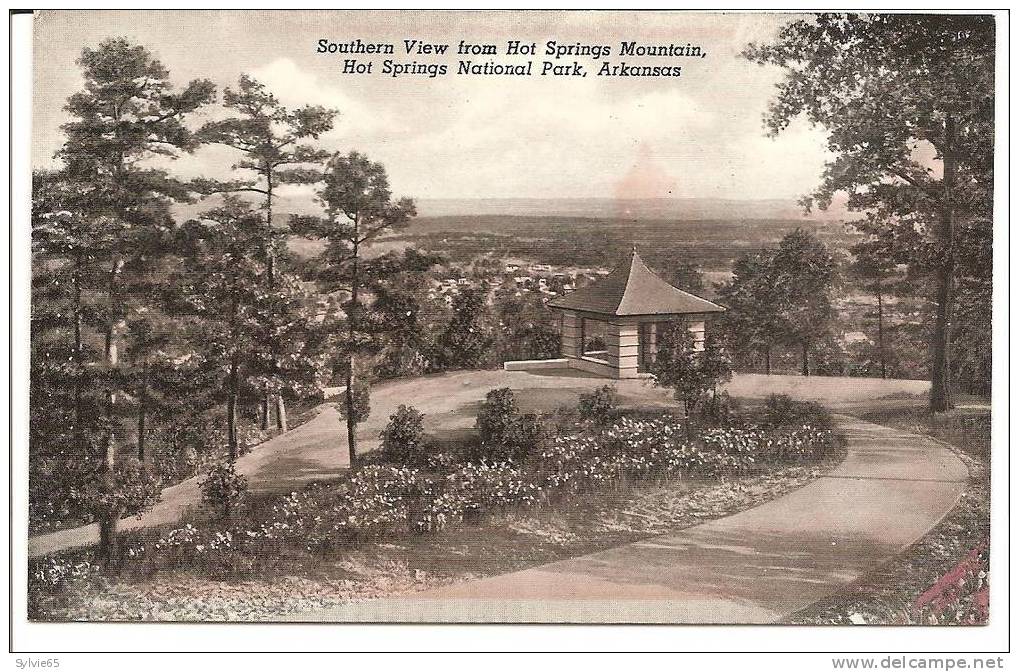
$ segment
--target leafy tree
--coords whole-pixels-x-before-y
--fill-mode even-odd
[[[744,360],[749,360],[757,353],[763,354],[766,374],[771,374],[773,350],[782,337],[783,322],[779,313],[779,299],[776,291],[774,253],[770,250],[739,257],[734,264],[732,280],[719,285],[717,289],[720,301],[729,309],[719,317],[716,325],[721,338],[732,352],[736,353]]]
[[[721,340],[713,329],[709,329],[705,337],[704,350],[698,354],[701,373],[711,392],[713,398],[718,396],[718,387],[730,381],[733,373],[733,364]]]
[[[924,242],[914,249],[913,261],[933,279],[934,322],[930,342],[931,380],[930,409],[936,413],[951,408],[951,327],[956,291],[960,223],[991,220],[993,168],[995,18],[977,15],[929,15],[920,20],[908,14],[822,14],[786,24],[772,44],[749,44],[743,55],[757,63],[782,67],[786,73],[765,119],[770,134],[778,135],[799,115],[828,132],[828,148],[836,157],[825,167],[821,186],[803,202],[827,207],[836,192],[847,192],[849,209],[865,213],[863,229],[893,228]]]
[[[493,330],[493,337],[500,361],[528,359],[545,359],[557,357],[560,351],[560,334],[555,325],[555,318],[537,293],[519,293],[514,284],[495,292],[493,304],[497,328]],[[484,333],[483,321],[479,326],[480,333]]]
[[[357,469],[355,395],[355,366],[357,356],[378,348],[377,322],[363,314],[373,291],[406,271],[419,271],[430,266],[433,260],[410,250],[401,257],[389,254],[369,258],[365,253],[367,247],[386,233],[406,227],[416,213],[413,201],[404,198],[394,202],[384,167],[356,151],[346,155],[336,154],[328,162],[319,198],[325,207],[326,217],[292,217],[291,224],[295,233],[325,240],[326,246],[319,258],[314,277],[325,292],[344,295],[343,314],[344,334],[337,344],[342,358],[346,381],[345,413],[351,469]]]
[[[703,274],[698,266],[689,261],[680,259],[676,261],[667,277],[672,285],[689,292],[696,293],[703,292],[706,288]]]
[[[683,403],[687,437],[691,439],[690,415],[704,398],[707,392],[715,389],[731,377],[731,364],[715,338],[708,338],[703,351],[694,350],[694,337],[684,322],[672,322],[659,337],[656,357],[650,369],[656,386],[672,388],[675,399]]]
[[[897,279],[897,265],[894,258],[881,240],[872,237],[854,245],[850,250],[854,257],[848,268],[849,274],[859,282],[861,287],[872,294],[876,300],[877,346],[881,378],[888,378],[888,359],[885,335],[886,306],[885,302],[888,295]]]
[[[202,142],[221,144],[241,152],[245,157],[233,167],[253,177],[234,181],[195,180],[193,187],[204,193],[247,192],[261,196],[266,234],[264,240],[268,270],[264,279],[268,291],[274,291],[279,280],[278,261],[286,252],[286,229],[272,219],[278,186],[290,184],[310,184],[322,180],[321,164],[329,157],[329,152],[303,142],[308,139],[316,140],[332,128],[337,111],[318,106],[309,105],[293,110],[286,108],[258,81],[246,75],[241,75],[236,89],[225,88],[223,105],[237,115],[205,124],[197,135]],[[288,429],[283,391],[288,379],[280,361],[286,356],[278,352],[288,341],[281,332],[294,328],[300,316],[288,310],[294,306],[279,301],[266,313],[268,341],[263,345],[269,352],[264,376],[261,412],[262,430],[268,429],[270,397],[275,395],[277,428],[284,433]]]
[[[479,368],[486,362],[493,340],[487,317],[488,309],[485,290],[476,288],[465,288],[457,294],[453,301],[453,311],[449,322],[438,338],[436,358],[441,368]]]
[[[179,151],[192,151],[199,143],[185,122],[188,115],[213,100],[215,88],[208,80],[194,80],[178,92],[173,91],[168,72],[145,48],[119,38],[104,41],[95,49],[85,47],[79,60],[84,80],[84,89],[69,98],[65,109],[72,119],[61,127],[68,139],[57,155],[64,163],[62,174],[80,195],[69,211],[84,214],[81,222],[97,229],[92,255],[102,277],[103,394],[105,399],[103,453],[104,490],[112,494],[116,483],[118,420],[118,403],[125,387],[119,348],[135,293],[129,283],[146,280],[161,249],[165,232],[172,226],[170,203],[189,199],[186,186],[163,171],[145,165],[154,156],[174,158]],[[111,560],[116,530],[117,506],[103,507],[101,519],[101,551]]]
[[[801,350],[801,374],[809,376],[809,350],[815,342],[831,334],[836,318],[834,294],[839,284],[838,265],[835,258],[815,236],[801,229],[797,229],[783,237],[771,261],[771,275],[778,308],[779,334],[789,345],[798,345]]]
[[[437,332],[441,317],[427,295],[428,280],[424,272],[409,271],[392,278],[387,284],[376,287],[374,300],[369,311],[382,343],[374,366],[374,373],[383,379],[424,373],[429,367],[429,356],[433,349],[432,339]],[[436,257],[431,260],[436,263],[440,260]]]
[[[962,226],[958,233],[958,263],[956,308],[953,319],[952,340],[953,353],[952,368],[952,377],[971,393],[986,395],[990,393],[992,354],[989,344],[992,331],[993,280],[993,248],[991,242],[991,226],[989,220],[975,219]]]

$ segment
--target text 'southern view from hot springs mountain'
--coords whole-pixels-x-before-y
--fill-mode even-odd
[[[36,15],[33,114],[31,396],[29,499],[29,617],[34,620],[896,624],[985,624],[989,617],[989,514],[995,17],[974,15],[725,14],[666,12],[44,12]]]

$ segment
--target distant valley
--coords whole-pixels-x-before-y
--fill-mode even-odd
[[[810,230],[834,248],[846,248],[854,238],[841,223],[844,209],[806,216],[795,202],[780,200],[676,199],[620,200],[602,199],[424,199],[418,202],[418,215],[410,227],[387,237],[378,251],[393,250],[412,245],[441,253],[454,262],[464,262],[481,255],[530,260],[559,266],[612,267],[634,244],[651,265],[665,271],[685,261],[714,276],[727,274],[737,256],[776,244],[786,233],[800,227]],[[280,198],[273,209],[281,224],[290,213],[311,214],[321,210],[311,199]],[[294,238],[289,247],[300,256],[312,256],[322,247],[320,242]],[[213,198],[202,203],[181,205],[179,217],[193,217],[216,203]]]

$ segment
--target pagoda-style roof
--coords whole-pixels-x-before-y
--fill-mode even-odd
[[[626,262],[604,277],[585,287],[559,298],[550,301],[548,305],[554,308],[573,310],[609,316],[667,315],[723,312],[723,307],[677,288],[660,278],[649,269],[634,249]]]

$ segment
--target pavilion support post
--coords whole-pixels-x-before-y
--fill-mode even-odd
[[[607,323],[606,343],[608,360],[610,365],[616,371],[619,378],[638,378],[638,331],[639,325],[637,320],[617,320]]]
[[[688,327],[694,342],[694,349],[701,352],[704,348],[706,335],[706,321],[703,319],[692,319],[687,321]]]
[[[581,329],[580,318],[574,311],[563,311],[562,317],[561,346],[560,350],[561,356],[569,358],[577,358],[581,356]]]

